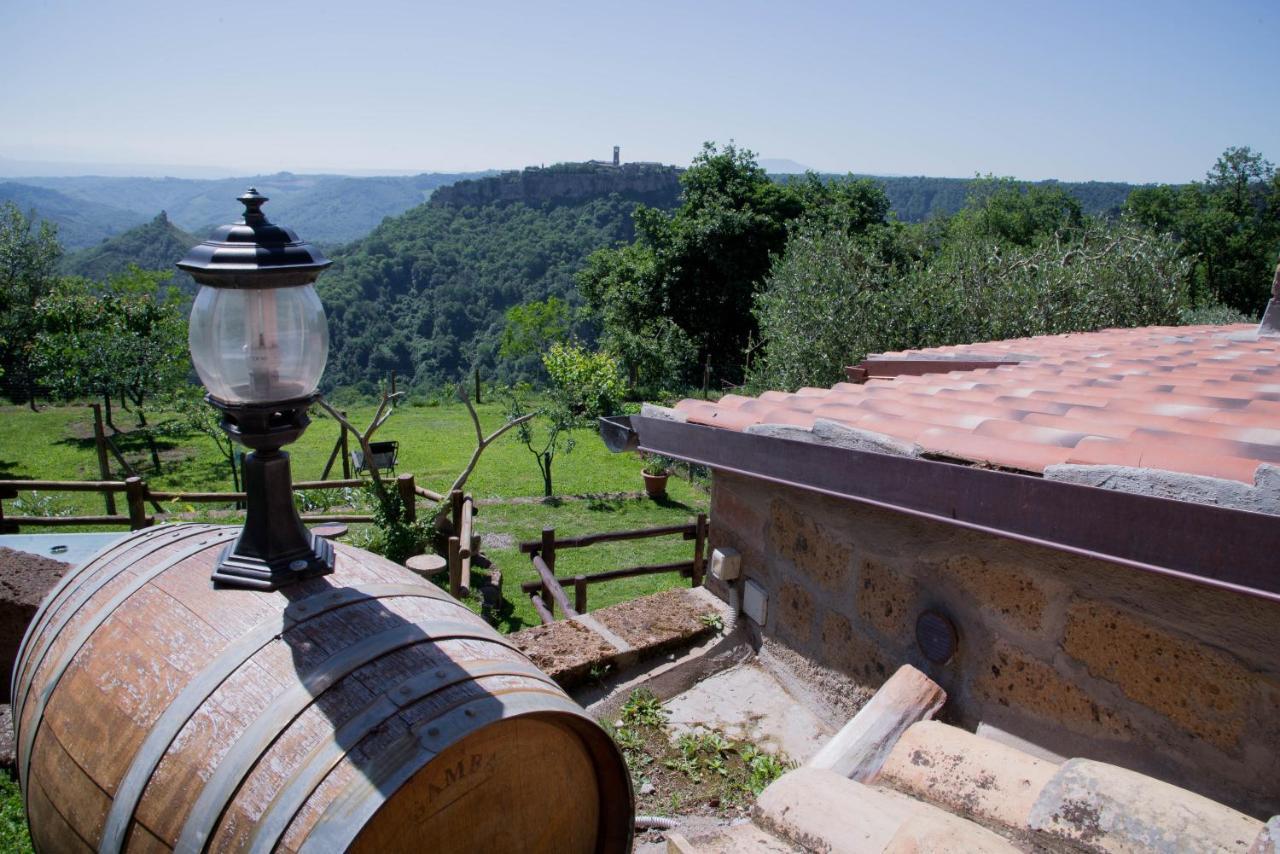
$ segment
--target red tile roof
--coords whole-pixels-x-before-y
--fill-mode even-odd
[[[1117,464],[1252,482],[1259,463],[1280,464],[1280,338],[1257,338],[1250,335],[1257,327],[1244,325],[1119,329],[881,354],[864,363],[933,362],[918,376],[916,370],[886,379],[873,376],[864,384],[839,383],[829,389],[804,388],[792,394],[770,391],[757,398],[727,395],[716,403],[690,399],[676,405],[689,422],[741,431],[758,424],[779,424],[808,429],[821,418],[919,444],[924,453],[1035,473],[1055,463]],[[982,361],[1006,363],[996,367],[970,369]],[[946,360],[964,364],[965,370],[947,370]]]

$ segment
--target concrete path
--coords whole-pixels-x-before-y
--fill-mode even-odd
[[[757,663],[747,663],[719,672],[666,702],[673,731],[678,734],[702,727],[719,730],[730,738],[749,741],[770,752],[783,751],[792,759],[803,764],[833,735],[831,730],[787,692],[779,682]]]

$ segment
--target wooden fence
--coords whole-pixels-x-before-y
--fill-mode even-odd
[[[473,561],[480,556],[480,535],[474,532],[474,518],[478,512],[472,495],[462,493],[459,489],[450,492],[449,501],[453,536],[449,537],[447,545],[447,563],[449,578],[449,593],[455,597],[465,597],[471,589],[471,572]]]
[[[101,480],[97,481],[0,480],[0,533],[16,533],[20,527],[113,526],[127,525],[133,531],[153,525],[156,517],[147,513],[148,502],[158,509],[160,501],[178,501],[191,504],[206,503],[227,503],[246,500],[245,492],[177,492],[151,489],[143,479],[135,476],[122,481]],[[103,494],[109,499],[108,507],[114,509],[114,496],[124,493],[127,514],[110,513],[96,516],[4,516],[3,500],[16,498],[19,492],[34,490],[52,492],[95,492]],[[416,501],[419,497],[438,502],[442,497],[437,493],[416,485],[412,473],[403,473],[396,478],[395,485],[404,505],[409,522],[416,520]],[[294,482],[293,491],[365,487],[369,481],[361,478]],[[319,513],[301,515],[305,523],[339,522],[356,523],[375,521],[371,514],[340,514]]]
[[[532,564],[539,574],[539,580],[521,584],[522,592],[527,594],[544,624],[554,623],[556,606],[567,618],[587,612],[588,585],[618,579],[670,572],[678,572],[691,578],[691,586],[701,586],[709,526],[706,514],[699,514],[692,523],[626,531],[610,532],[558,539],[552,527],[544,528],[541,540],[521,543],[520,551],[531,555]],[[662,564],[637,566],[569,577],[556,577],[555,569],[557,551],[569,548],[581,548],[599,543],[641,539],[681,534],[684,540],[694,540],[693,560]],[[564,588],[564,584],[572,584],[575,599],[571,605]]]

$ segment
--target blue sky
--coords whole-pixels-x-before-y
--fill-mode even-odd
[[[0,157],[25,160],[218,166],[235,173],[262,171],[454,171],[605,157],[620,143],[624,158],[687,164],[704,140],[734,140],[768,158],[789,158],[825,171],[966,176],[979,172],[1037,178],[1181,181],[1201,177],[1225,146],[1246,144],[1280,162],[1280,2],[861,3],[631,2],[246,2],[0,0],[4,50],[0,54]]]

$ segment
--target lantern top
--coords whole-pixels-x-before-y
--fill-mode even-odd
[[[177,266],[191,275],[201,285],[229,288],[269,288],[299,286],[311,283],[332,263],[310,244],[299,239],[293,230],[269,222],[260,207],[270,199],[251,187],[237,199],[246,207],[241,222],[220,226],[205,241],[190,250]]]

